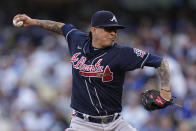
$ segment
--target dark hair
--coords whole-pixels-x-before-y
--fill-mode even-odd
[[[92,42],[92,32],[90,31],[88,35],[91,42]]]

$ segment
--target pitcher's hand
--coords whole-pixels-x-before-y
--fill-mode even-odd
[[[36,26],[36,20],[31,18],[25,14],[18,14],[13,18],[13,22],[14,20],[16,24],[17,23],[20,21],[24,22],[23,23],[22,26],[19,27],[29,27]]]

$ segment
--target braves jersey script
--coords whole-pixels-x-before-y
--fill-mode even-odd
[[[122,107],[121,104],[123,85],[126,71],[130,71],[139,68],[143,68],[143,66],[159,67],[162,60],[162,58],[158,56],[150,54],[138,49],[119,45],[115,43],[110,47],[103,49],[96,49],[92,47],[92,43],[87,34],[77,29],[71,24],[66,24],[61,28],[67,41],[71,57],[70,61],[72,65],[72,75],[73,79],[71,105],[72,108],[82,113],[94,116],[98,116],[109,115],[113,114],[117,112],[121,112]]]

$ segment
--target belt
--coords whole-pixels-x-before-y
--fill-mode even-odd
[[[101,118],[97,118],[90,116],[86,117],[88,118],[84,117],[86,115],[78,112],[74,115],[82,119],[86,120],[90,122],[102,124],[107,124],[119,118],[120,114],[108,116]]]

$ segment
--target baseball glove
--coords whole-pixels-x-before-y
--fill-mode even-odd
[[[160,91],[158,91],[153,89],[151,90],[147,90],[141,94],[141,103],[144,107],[146,110],[151,111],[161,109],[173,104],[172,101],[174,100],[172,99],[169,101],[164,100],[160,95]]]

